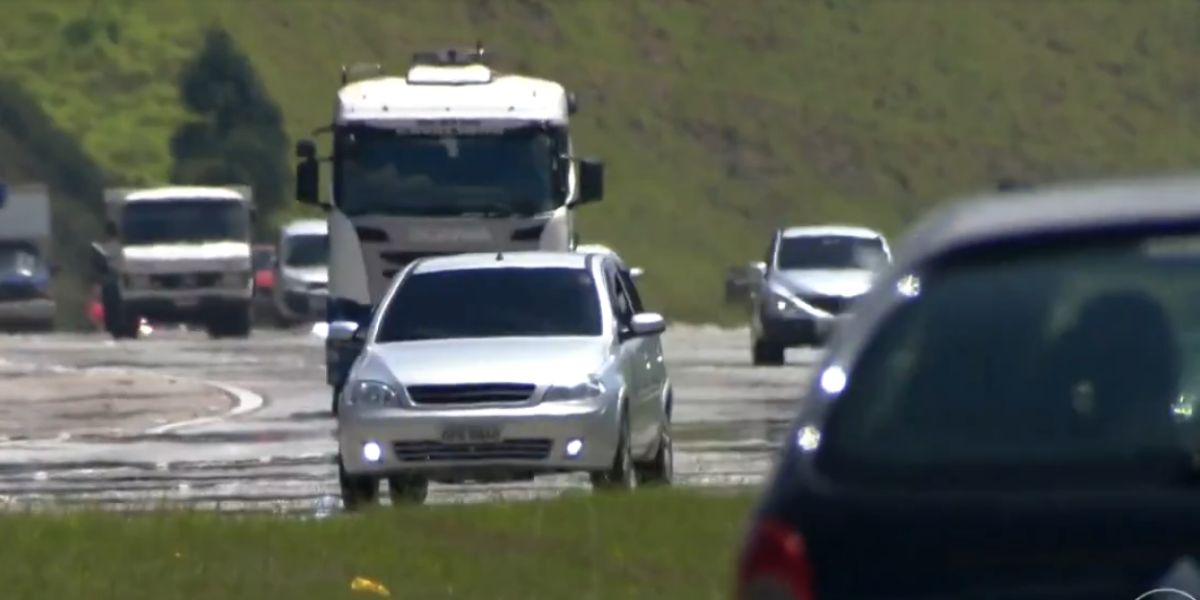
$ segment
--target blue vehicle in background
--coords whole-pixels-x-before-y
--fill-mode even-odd
[[[5,184],[0,181],[0,328],[10,331],[48,330],[53,328],[56,308],[52,293],[52,271],[50,254],[52,242],[50,200],[48,188],[42,184]]]

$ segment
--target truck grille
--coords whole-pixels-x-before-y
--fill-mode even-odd
[[[508,383],[484,383],[482,384],[420,385],[408,386],[407,391],[410,398],[415,404],[428,405],[476,404],[493,403],[518,403],[526,401],[532,396],[535,389],[534,384]]]
[[[157,274],[149,276],[152,287],[164,289],[182,289],[212,287],[220,282],[222,274],[215,272],[202,272],[198,273],[185,273]]]
[[[509,439],[504,441],[457,444],[448,444],[434,440],[426,440],[394,443],[393,449],[398,460],[406,462],[415,462],[509,460],[543,460],[547,458],[553,445],[551,439]]]

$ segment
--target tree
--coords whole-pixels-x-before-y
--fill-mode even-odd
[[[284,205],[288,188],[288,168],[286,162],[287,139],[279,106],[270,96],[247,57],[238,49],[231,36],[222,28],[213,28],[206,32],[203,45],[195,57],[185,66],[179,81],[180,95],[185,106],[196,118],[181,125],[171,138],[170,147],[173,159],[172,180],[179,183],[205,185],[243,184],[252,186],[259,211],[259,234],[266,234],[270,216]]]

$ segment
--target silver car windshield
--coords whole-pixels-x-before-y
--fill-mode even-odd
[[[547,336],[600,336],[602,324],[599,294],[590,270],[567,268],[488,268],[411,274],[399,287],[387,307],[375,339],[377,343],[438,339]]]

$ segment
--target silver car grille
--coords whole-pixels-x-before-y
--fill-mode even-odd
[[[458,444],[449,444],[434,440],[396,442],[393,447],[397,459],[404,462],[473,461],[500,460],[543,460],[547,458],[553,445],[551,439],[509,439],[495,442],[481,442]]]
[[[488,404],[497,403],[520,403],[529,400],[535,390],[535,385],[518,383],[482,383],[480,384],[418,385],[407,386],[408,395],[414,404],[423,405]]]

